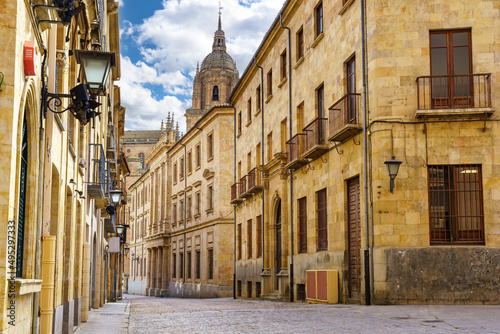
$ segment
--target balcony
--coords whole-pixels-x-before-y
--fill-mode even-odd
[[[294,135],[291,139],[286,142],[287,164],[285,166],[286,169],[290,169],[295,170],[300,168],[308,163],[308,160],[303,157],[302,154],[305,148],[305,142],[306,134],[302,133],[297,133],[299,134]]]
[[[99,144],[89,144],[90,156],[94,155],[99,157],[92,159],[93,165],[93,174],[89,175],[89,179],[87,185],[87,193],[90,199],[104,199],[107,194],[106,162],[103,147]],[[92,148],[94,148],[96,152],[92,152]]]
[[[240,180],[239,188],[240,192],[239,193],[239,197],[244,198],[248,198],[252,196],[252,194],[247,191],[247,183],[248,175],[244,175]]]
[[[306,138],[305,143],[306,143],[305,150],[303,157],[306,158],[315,159],[319,157],[329,150],[328,144],[326,140],[326,130],[327,118],[316,118],[303,129]]]
[[[248,192],[252,194],[253,195],[258,193],[262,191],[263,187],[262,188],[261,175],[260,171],[256,168],[255,168],[251,170],[247,176],[248,178]]]
[[[231,186],[231,204],[235,204],[237,205],[243,202],[243,199],[238,196],[239,181]]]
[[[329,108],[330,112],[329,117],[329,141],[341,142],[349,138],[362,131],[362,127],[360,123],[361,98],[361,94],[357,93],[346,94]]]
[[[447,75],[439,76],[425,76],[417,77],[417,117],[428,116],[469,115],[479,114],[482,115],[490,115],[495,111],[492,107],[491,98],[491,73],[483,73],[481,74]]]

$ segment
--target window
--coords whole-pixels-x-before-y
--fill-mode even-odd
[[[299,61],[303,56],[304,58],[304,39],[303,28],[301,27],[299,31],[296,33],[297,49],[296,56],[296,60]]]
[[[250,123],[252,119],[252,104],[251,97],[247,102],[247,122]]]
[[[281,55],[280,58],[281,80],[284,80],[287,76],[287,53],[286,48]]]
[[[296,116],[297,122],[297,126],[296,131],[297,133],[301,133],[303,131],[304,125],[304,102],[302,102],[297,108],[297,118]]]
[[[483,199],[481,165],[437,165],[428,167],[429,187],[429,200],[430,240],[431,244],[484,244],[484,222]]]
[[[327,201],[326,194],[326,188],[316,192],[317,212],[317,250],[319,251],[328,249],[327,228],[327,214],[326,199]]]
[[[200,252],[199,250],[195,252],[196,256],[196,268],[195,272],[196,276],[196,279],[200,279],[201,277],[201,261]]]
[[[22,144],[19,189],[19,199],[18,222],[17,237],[15,234],[15,222],[13,226],[11,221],[9,223],[8,238],[9,248],[15,246],[10,244],[17,238],[17,247],[14,248],[17,255],[15,259],[16,270],[15,275],[17,277],[22,277],[24,252],[24,241],[26,221],[26,195],[27,191],[28,167],[28,134],[26,116],[24,118],[22,134]],[[9,257],[9,267],[14,261]],[[10,229],[14,227],[14,231]],[[13,251],[9,251],[10,254]]]
[[[214,264],[213,249],[209,249],[208,252],[208,278],[209,280],[213,279],[214,275]]]
[[[237,282],[237,293],[238,297],[241,297],[242,295],[242,282],[243,281],[239,280]]]
[[[208,210],[212,210],[213,208],[213,188],[212,186],[208,186],[207,203],[208,201]]]
[[[242,115],[241,110],[238,114],[238,132],[236,133],[241,134],[242,130]]]
[[[316,6],[315,11],[315,37],[318,37],[322,32],[323,34],[323,9],[322,2],[321,2]]]
[[[260,215],[256,217],[256,227],[257,237],[256,235],[257,243],[257,258],[261,258],[262,256],[262,216]]]
[[[237,230],[238,238],[238,260],[241,260],[242,258],[242,227],[241,223],[239,224],[238,225],[238,232]]]
[[[240,180],[242,176],[241,163],[241,161],[239,161],[238,164],[238,180]]]
[[[287,118],[286,118],[281,121],[281,152],[282,152],[286,151],[287,133]]]
[[[251,281],[247,281],[247,298],[251,299],[252,297],[252,283]]]
[[[256,165],[257,167],[261,165],[261,143],[258,143],[256,147]]]
[[[189,151],[187,157],[187,168],[188,174],[192,173],[192,153],[193,152]]]
[[[186,212],[187,210],[186,217],[188,219],[192,218],[191,217],[192,198],[190,197],[188,197],[187,200],[187,205]]]
[[[180,158],[179,175],[179,179],[181,180],[184,179],[184,168],[185,170],[184,162],[184,158],[182,158],[184,157]]]
[[[191,279],[192,273],[192,261],[191,252],[188,252],[187,255],[187,278],[190,279]]]
[[[254,297],[259,298],[260,298],[261,292],[261,282],[256,282],[256,296]]]
[[[356,117],[356,96],[354,95],[356,92],[356,73],[355,56],[354,56],[346,62],[347,85],[348,103],[349,116],[349,120],[354,120]]]
[[[261,97],[261,86],[259,85],[256,90],[256,108],[259,112],[261,109],[261,102],[262,104]]]
[[[214,86],[213,89],[213,93],[212,100],[214,101],[218,101],[219,99],[219,90],[218,86]]]
[[[182,222],[184,219],[184,202],[182,199],[179,203],[179,213],[180,221]]]
[[[207,159],[209,160],[213,158],[213,134],[209,134],[207,137]]]
[[[430,32],[430,41],[431,81],[432,101],[433,107],[441,107],[450,108],[458,106],[468,106],[473,105],[472,100],[472,88],[473,83],[469,75],[472,71],[471,35],[469,28],[468,30],[440,31],[434,31]]]
[[[321,86],[317,88],[316,92],[317,102],[317,117],[319,118],[323,118],[324,116],[324,87],[322,84]]]
[[[298,221],[299,225],[298,229],[299,241],[299,253],[307,253],[307,206],[306,197],[305,197],[298,199]]]
[[[141,167],[139,168],[144,169],[145,167],[145,157],[144,153],[139,153],[138,157],[139,159],[139,163],[140,161]]]
[[[175,223],[177,222],[177,205],[175,204],[173,205],[172,214],[172,222]]]
[[[251,219],[247,221],[247,253],[248,259],[251,259],[252,257],[252,242],[253,244],[252,235],[252,221]]]
[[[272,68],[267,74],[267,95],[268,97],[272,96]]]
[[[273,159],[272,142],[272,132],[270,132],[267,136],[267,155],[268,161],[271,161]]]
[[[184,277],[184,254],[182,253],[180,253],[180,269],[179,271],[180,275],[180,279],[183,279]]]
[[[196,145],[196,150],[195,148],[196,154],[196,166],[198,169],[201,165],[201,151],[200,144]]]
[[[200,213],[200,204],[201,206],[200,199],[200,192],[198,192],[195,194],[196,198],[196,204],[195,215],[199,215]]]
[[[247,173],[249,173],[251,171],[252,167],[252,156],[251,152],[248,152],[247,157]]]
[[[176,269],[177,267],[176,258],[176,254],[173,254],[173,258],[172,263],[173,267],[172,272],[172,277],[175,279],[177,277],[177,273]]]
[[[173,182],[176,183],[177,183],[177,163],[174,163],[173,171],[174,169],[173,176],[173,180],[174,178]]]

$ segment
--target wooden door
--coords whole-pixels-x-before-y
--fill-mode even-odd
[[[355,299],[361,299],[361,260],[360,256],[361,252],[361,233],[360,210],[360,187],[359,176],[353,179],[348,181],[348,239],[349,273],[349,297]]]

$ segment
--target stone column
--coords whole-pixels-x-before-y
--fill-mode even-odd
[[[42,255],[42,269],[41,267],[42,289],[40,295],[40,333],[51,333],[53,328],[54,293],[55,254],[56,246],[56,236],[43,236],[41,241]]]
[[[161,259],[162,263],[162,280],[161,295],[166,297],[167,296],[168,288],[169,277],[168,262],[168,250],[164,245],[163,250],[163,258]]]
[[[156,296],[161,296],[162,278],[162,267],[163,249],[162,247],[158,247],[157,250],[158,250],[157,259],[157,277],[156,292]]]
[[[86,244],[83,247],[83,271],[82,276],[83,274],[82,281],[82,321],[87,321],[88,317],[89,309],[90,306],[89,301],[89,294],[90,272],[90,245]]]
[[[147,293],[149,293],[149,289],[151,288],[151,265],[152,251],[150,247],[148,250],[147,248],[148,260],[146,264],[147,266],[147,272],[146,270],[147,275],[146,280],[147,281],[146,286]],[[140,276],[142,277],[142,272]],[[144,262],[144,259],[143,260]]]

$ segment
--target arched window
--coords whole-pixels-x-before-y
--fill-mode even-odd
[[[145,167],[145,157],[144,153],[139,153],[139,157],[138,155],[141,165],[141,169],[144,169]]]
[[[219,91],[218,86],[214,86],[213,91],[213,95],[212,100],[214,101],[218,101],[219,99]]]
[[[25,115],[23,123],[22,137],[21,162],[20,178],[19,189],[19,213],[18,218],[17,241],[16,273],[16,277],[22,277],[23,266],[25,221],[26,195],[27,188],[26,185],[27,180],[28,158],[28,149],[27,126],[26,117]]]

